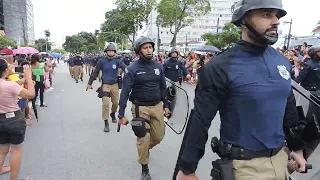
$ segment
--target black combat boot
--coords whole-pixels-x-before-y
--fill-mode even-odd
[[[148,164],[144,165],[142,165],[142,169],[141,180],[151,180],[151,177],[149,171]]]
[[[112,119],[112,120],[113,123],[117,123],[117,118],[116,120],[115,113],[113,111],[110,115]]]
[[[105,122],[105,125],[104,132],[109,132],[110,130],[108,120],[103,121]]]

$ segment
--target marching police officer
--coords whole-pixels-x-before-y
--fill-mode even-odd
[[[69,72],[72,78],[74,78],[73,68],[74,66],[74,57],[72,56],[70,56],[68,62]]]
[[[242,39],[229,49],[223,52],[203,66],[204,73],[199,77],[200,81],[195,90],[194,111],[189,132],[186,141],[186,146],[183,151],[179,167],[180,171],[177,176],[177,180],[194,180],[198,179],[195,173],[199,160],[203,157],[208,136],[208,130],[218,110],[221,117],[220,140],[213,139],[213,150],[222,158],[213,162],[213,172],[217,172],[220,168],[225,178],[232,178],[236,180],[265,179],[282,180],[286,179],[288,156],[282,149],[286,138],[288,148],[296,153],[296,170],[301,171],[305,170],[306,161],[303,156],[304,142],[297,138],[299,134],[293,129],[300,124],[291,85],[290,71],[291,67],[287,59],[272,47],[270,45],[274,44],[278,38],[277,30],[280,18],[286,15],[286,11],[282,7],[282,0],[241,0],[235,4],[232,19],[232,23],[242,28]],[[212,173],[213,179],[219,178]]]
[[[168,104],[165,97],[166,88],[166,84],[163,67],[153,60],[154,43],[150,38],[144,37],[139,37],[134,43],[135,53],[141,57],[138,60],[133,62],[127,69],[123,79],[123,87],[120,96],[118,118],[119,116],[120,121],[126,120],[125,115],[125,110],[128,99],[132,102],[132,114],[134,118],[131,122],[134,132],[137,137],[137,147],[139,159],[138,161],[142,166],[142,180],[150,180],[151,178],[148,167],[149,153],[149,149],[153,148],[162,141],[165,132],[164,115],[168,116],[169,113]]]
[[[92,89],[92,84],[94,80],[98,77],[100,71],[102,71],[102,85],[101,89],[102,101],[102,119],[103,119],[105,123],[104,132],[109,132],[110,130],[108,121],[109,117],[109,108],[110,98],[112,103],[111,114],[110,114],[113,123],[116,123],[117,121],[115,114],[117,110],[118,106],[119,95],[118,74],[118,69],[120,68],[125,71],[125,67],[120,61],[120,59],[115,56],[116,50],[116,48],[114,44],[109,44],[105,50],[106,54],[106,56],[105,57],[101,57],[97,63],[97,64],[94,71],[90,77],[87,87],[87,89]]]
[[[169,58],[165,61],[163,65],[164,69],[165,77],[166,77],[172,81],[177,85],[179,84],[180,70],[182,71],[182,74],[184,78],[191,79],[191,76],[189,75],[187,70],[183,64],[178,58],[179,53],[177,49],[172,47],[168,54]]]
[[[307,62],[301,64],[300,72],[296,79],[294,80],[298,83],[301,83],[301,86],[310,91],[319,91],[320,89],[320,47],[312,47],[308,50],[308,54],[310,58]]]
[[[74,66],[73,68],[74,78],[77,84],[79,79],[80,77],[80,79],[83,83],[83,73],[84,75],[83,70],[84,58],[82,58],[79,54],[75,54],[77,55],[73,58]]]

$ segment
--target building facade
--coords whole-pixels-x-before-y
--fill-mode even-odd
[[[202,35],[206,33],[212,33],[221,32],[223,27],[226,23],[230,22],[232,14],[231,11],[231,6],[238,0],[211,0],[211,11],[205,15],[194,20],[192,24],[180,30],[177,36],[177,43],[186,45],[189,42],[203,42]],[[150,12],[149,19],[149,25],[148,23],[145,35],[151,38],[156,42],[157,41],[158,29],[156,22],[157,16],[157,11],[155,7],[151,13]],[[160,51],[164,51],[170,48],[170,43],[173,37],[172,33],[170,33],[170,28],[159,28],[160,37],[161,41]],[[188,47],[183,47],[184,51],[188,51]],[[161,1],[157,0],[158,4]]]
[[[31,0],[3,0],[4,18],[4,29],[7,36],[18,43],[19,44],[30,44],[34,43],[35,38],[34,27],[34,23],[33,6],[31,2]]]

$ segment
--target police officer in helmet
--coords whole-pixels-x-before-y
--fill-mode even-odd
[[[319,91],[320,89],[320,47],[312,47],[308,50],[308,54],[310,58],[307,62],[301,64],[300,72],[298,77],[294,80],[298,83],[301,83],[301,86],[310,91]]]
[[[282,148],[286,139],[288,147],[295,156],[289,156],[297,163],[296,170],[300,172],[305,170],[306,161],[303,155],[304,141],[301,140],[299,132],[295,131],[296,127],[300,125],[295,99],[291,87],[290,70],[291,66],[286,58],[269,45],[275,44],[278,38],[277,30],[280,18],[286,15],[286,11],[282,7],[282,0],[241,0],[233,6],[232,23],[241,28],[243,38],[232,47],[216,56],[214,60],[209,62],[202,67],[205,72],[201,74],[195,91],[194,106],[194,112],[179,167],[180,171],[177,176],[177,180],[194,180],[198,179],[195,173],[199,160],[203,157],[208,136],[208,130],[218,110],[221,118],[220,132],[220,139],[212,138],[212,149],[222,159],[213,161],[213,172],[223,169],[222,174],[225,178],[238,180],[261,179],[286,180],[288,157]],[[212,173],[213,179],[218,179],[217,173]],[[223,172],[234,172],[224,174]]]
[[[179,53],[177,49],[173,47],[174,48],[171,48],[168,54],[169,58],[165,61],[163,65],[166,78],[170,79],[171,81],[175,82],[176,85],[180,84],[179,83],[180,70],[182,70],[182,74],[184,78],[189,79],[187,80],[191,79],[191,76],[189,75],[187,70],[183,64],[178,58]]]
[[[151,180],[148,164],[149,158],[149,149],[151,149],[161,142],[164,136],[165,130],[164,117],[169,115],[168,103],[165,96],[166,88],[166,84],[163,67],[153,60],[154,43],[150,38],[144,37],[139,37],[134,43],[134,47],[135,53],[139,55],[139,59],[130,64],[127,68],[123,78],[123,87],[120,95],[119,108],[119,113],[118,113],[120,122],[128,120],[125,117],[125,110],[128,99],[132,102],[132,115],[134,118],[131,122],[132,129],[137,137],[137,147],[139,159],[138,160],[142,167],[142,174],[141,176],[142,180]]]
[[[94,71],[90,77],[88,82],[87,89],[92,89],[92,84],[94,80],[96,80],[99,75],[99,72],[102,71],[102,85],[100,89],[102,91],[98,93],[102,94],[102,119],[105,123],[104,132],[109,132],[110,130],[108,121],[109,119],[109,112],[113,123],[116,123],[117,121],[115,114],[117,110],[118,106],[119,95],[118,76],[118,69],[120,68],[125,71],[125,66],[121,63],[119,58],[116,57],[116,48],[114,44],[110,44],[105,49],[106,57],[100,57],[97,63]],[[111,114],[109,109],[110,99],[112,103]]]

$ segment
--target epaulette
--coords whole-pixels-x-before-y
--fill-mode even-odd
[[[217,56],[223,53],[228,50],[232,47],[234,46],[227,46],[229,47],[222,48],[222,50],[220,52],[216,53],[216,57]]]

